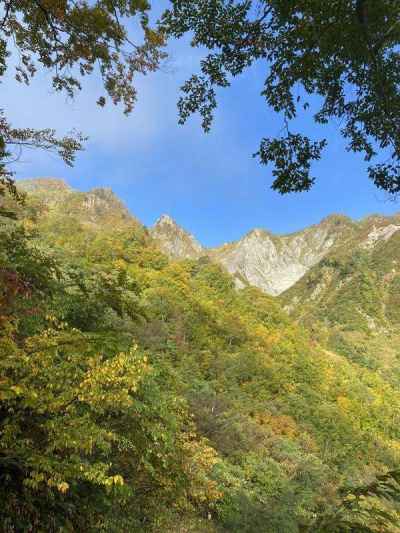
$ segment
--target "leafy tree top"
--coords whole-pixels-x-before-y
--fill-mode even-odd
[[[395,194],[400,192],[400,54],[398,45],[400,38],[400,3],[389,0],[298,0],[294,1],[280,0],[241,1],[227,0],[172,0],[170,9],[163,15],[163,26],[168,34],[178,38],[187,33],[192,34],[192,46],[204,48],[210,52],[201,62],[201,73],[193,75],[183,86],[183,95],[179,102],[180,121],[184,123],[191,114],[199,112],[203,119],[203,129],[209,130],[217,103],[216,88],[229,87],[231,78],[240,74],[260,59],[265,62],[267,74],[261,92],[268,106],[283,117],[284,133],[276,138],[264,138],[256,155],[263,164],[274,164],[272,188],[282,193],[303,191],[311,188],[316,179],[310,173],[311,162],[320,159],[326,140],[314,141],[302,133],[292,131],[291,122],[301,112],[309,108],[311,95],[319,96],[323,103],[313,115],[315,123],[324,124],[334,120],[341,124],[340,133],[347,140],[347,150],[362,153],[366,161],[376,160],[383,152],[387,158],[370,165],[368,170],[369,176],[378,187]]]
[[[155,70],[164,56],[163,47],[164,41],[161,33],[153,30],[149,27],[148,12],[151,4],[144,0],[4,0],[0,21],[0,78],[9,66],[11,52],[16,56],[15,79],[28,85],[38,71],[44,69],[51,72],[53,88],[72,97],[81,89],[82,78],[93,73],[96,68],[102,78],[104,95],[100,86],[97,103],[101,106],[106,105],[106,95],[115,104],[123,104],[125,114],[133,110],[137,95],[133,80],[137,74],[145,74]],[[56,152],[67,164],[72,165],[76,152],[81,149],[85,137],[75,131],[60,140],[53,129],[36,130],[29,128],[13,128],[0,108],[0,172],[8,176],[7,165],[19,157],[21,150],[28,147]],[[130,30],[142,36],[141,42],[133,42],[130,36]],[[12,192],[11,185],[2,178],[0,182],[3,190],[7,188]],[[138,31],[131,25],[129,21],[137,21]]]

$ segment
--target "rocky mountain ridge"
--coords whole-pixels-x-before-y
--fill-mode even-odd
[[[391,239],[400,229],[400,214],[390,218],[375,214],[359,222],[341,215],[332,215],[324,219],[319,223],[289,235],[275,235],[263,229],[257,228],[249,232],[239,240],[213,248],[203,247],[192,234],[181,227],[168,215],[162,215],[149,232],[162,251],[173,259],[198,259],[205,256],[220,264],[233,276],[238,287],[253,285],[274,296],[281,294],[295,285],[308,272],[330,253],[345,246],[348,241],[360,249],[371,250],[380,243]],[[50,178],[18,181],[18,186],[43,203],[45,209],[59,208],[71,215],[75,215],[88,224],[112,223],[117,227],[131,222],[140,223],[114,194],[110,189],[97,188],[85,193],[76,191],[61,180]]]
[[[151,231],[153,238],[156,239],[163,251],[171,257],[181,259],[196,259],[206,254],[205,250],[200,243],[196,240],[194,236],[182,228],[168,215],[163,214],[156,222]]]
[[[282,294],[280,299],[289,314],[311,331],[317,341],[327,347],[330,351],[341,354],[360,365],[378,371],[381,375],[386,376],[398,386],[400,381],[400,215],[391,217],[371,216],[358,223],[348,240],[333,248],[294,285]]]
[[[161,217],[150,231],[163,251],[171,257],[180,259],[189,258],[196,259],[202,256],[206,256],[220,264],[233,276],[238,286],[253,285],[274,296],[281,294],[294,285],[313,267],[319,263],[327,254],[351,241],[361,248],[371,249],[383,240],[387,240],[400,229],[400,217],[371,216],[358,223],[343,215],[330,215],[319,223],[289,235],[275,235],[263,229],[257,228],[249,232],[239,240],[216,248],[205,248],[168,216]]]
[[[296,234],[284,236],[275,236],[264,230],[255,229],[236,242],[230,245],[212,250],[210,256],[223,265],[235,278],[239,286],[246,284],[254,285],[260,288],[265,292],[272,295],[278,295],[294,284],[307,272],[309,268],[317,263],[335,243],[340,232],[329,226],[314,226]]]
[[[17,184],[18,188],[26,193],[38,209],[51,215],[52,212],[60,211],[65,216],[73,217],[83,224],[93,226],[112,225],[119,227],[131,224],[140,224],[137,218],[132,215],[124,204],[114,193],[111,188],[96,187],[86,192],[77,191],[71,187],[63,180],[52,178],[38,178],[32,179],[19,180]]]

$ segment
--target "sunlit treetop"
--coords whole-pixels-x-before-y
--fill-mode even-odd
[[[39,68],[51,69],[53,87],[58,91],[65,91],[70,97],[81,88],[81,78],[93,72],[94,68],[98,68],[102,78],[106,92],[115,104],[123,103],[126,114],[132,111],[136,98],[136,91],[132,82],[136,73],[144,74],[157,68],[163,55],[162,48],[163,40],[160,34],[150,28],[147,14],[151,6],[146,0],[9,0],[4,2],[4,11],[0,26],[1,34],[0,62],[3,74],[7,66],[7,57],[10,49],[14,49],[19,60],[16,69],[16,79],[27,84]],[[130,28],[134,30],[141,29],[141,42],[132,42],[129,33]],[[99,105],[105,105],[105,97],[99,93]]]

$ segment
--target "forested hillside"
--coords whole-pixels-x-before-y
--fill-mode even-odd
[[[290,313],[308,327],[318,341],[360,365],[377,371],[399,387],[400,381],[400,339],[399,335],[400,313],[400,215],[388,218],[377,216],[372,216],[356,224],[339,246],[332,250],[295,285],[282,295],[283,302]]]
[[[99,189],[86,193],[75,192],[57,179],[25,182],[27,194],[24,206],[4,197],[0,244],[0,367],[0,522],[2,531],[185,532],[291,533],[304,532],[398,532],[399,528],[400,391],[394,375],[395,357],[387,359],[388,372],[380,372],[328,337],[334,333],[345,340],[353,330],[368,336],[399,323],[394,287],[398,280],[394,268],[400,233],[358,255],[351,249],[333,264],[330,255],[284,297],[305,304],[292,319],[278,300],[251,286],[238,291],[230,275],[206,258],[176,262],[166,258],[150,235],[109,190]],[[344,268],[353,268],[362,262],[360,294],[349,289],[356,283],[350,275],[334,294],[335,305],[331,308],[325,286],[320,291],[319,306],[306,306],[311,276],[326,276],[334,284]],[[318,328],[309,328],[313,314],[318,315]],[[385,303],[378,306],[377,290]]]

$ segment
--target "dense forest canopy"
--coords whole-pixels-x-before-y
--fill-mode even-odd
[[[2,219],[0,317],[1,321],[0,442],[1,529],[5,531],[106,531],[291,532],[398,531],[400,391],[391,379],[321,346],[283,311],[277,300],[251,287],[238,291],[227,273],[205,258],[172,263],[158,249],[145,228],[133,218],[109,190],[96,189],[89,193],[77,193],[58,180],[25,181],[26,203],[22,207],[9,198],[7,208],[14,211],[18,220]]]

